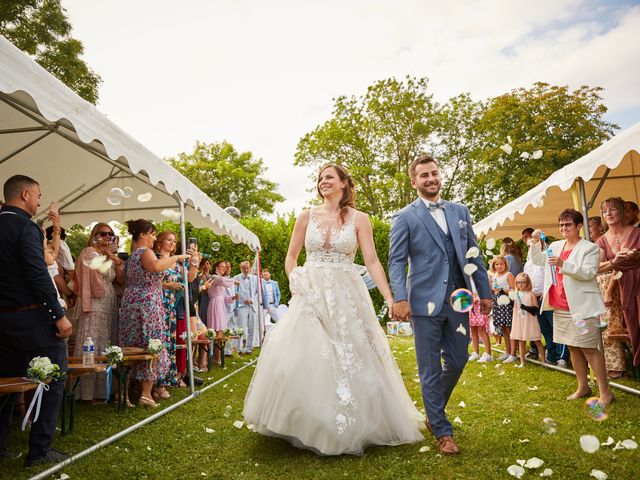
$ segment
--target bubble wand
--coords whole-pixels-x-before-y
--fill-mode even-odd
[[[546,250],[547,257],[550,258],[554,255],[549,245],[547,245],[547,238],[543,231],[540,232],[540,237],[542,248]],[[555,285],[557,284],[557,273],[556,266],[550,264],[551,274],[552,284]]]

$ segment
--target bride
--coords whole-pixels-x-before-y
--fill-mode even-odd
[[[393,298],[385,274],[376,254],[371,225],[367,216],[355,209],[353,183],[348,173],[340,165],[330,164],[320,169],[316,188],[323,201],[321,206],[304,211],[297,219],[290,242],[285,265],[292,294],[289,310],[267,335],[244,405],[244,418],[251,429],[262,434],[286,439],[297,447],[309,449],[321,455],[362,454],[368,445],[395,445],[423,440],[420,428],[424,421],[409,397],[383,331],[379,324],[367,288],[352,262],[359,245],[370,274],[391,309]],[[297,266],[297,259],[304,242],[307,260],[303,266]]]

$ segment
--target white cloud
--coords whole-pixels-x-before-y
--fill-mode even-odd
[[[418,0],[330,0],[313,2],[241,0],[176,2],[162,1],[131,1],[62,0],[74,27],[74,35],[84,42],[87,62],[103,77],[99,108],[130,134],[163,157],[191,150],[196,140],[209,142],[227,140],[240,150],[250,150],[269,167],[269,177],[280,183],[280,191],[289,199],[278,211],[298,210],[310,197],[309,169],[291,167],[298,139],[329,117],[333,96],[360,94],[374,81],[392,76],[428,75],[435,98],[440,101],[467,90],[478,100],[539,81],[557,84],[602,86],[607,104],[615,112],[640,106],[640,7],[614,6],[589,0],[546,0],[535,2],[515,2],[504,0],[429,2]]]

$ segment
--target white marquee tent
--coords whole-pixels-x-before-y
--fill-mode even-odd
[[[591,216],[600,216],[599,205],[605,199],[614,195],[640,204],[640,122],[630,128],[620,133],[586,155],[555,172],[543,182],[474,225],[474,231],[478,237],[495,238],[511,237],[517,240],[521,237],[521,232],[525,227],[541,228],[549,234],[556,237],[560,236],[557,226],[557,216],[564,208],[574,208]]]
[[[260,248],[259,239],[208,197],[187,179],[109,120],[91,104],[85,101],[0,35],[0,180],[4,181],[13,174],[25,174],[39,181],[43,192],[41,216],[45,214],[51,201],[59,201],[62,223],[67,226],[78,223],[84,225],[97,221],[123,221],[134,218],[145,218],[157,221],[167,219],[159,213],[164,209],[173,209],[177,214],[183,204],[185,219],[197,227],[210,227],[216,234],[229,236],[235,243],[245,243],[256,253]],[[113,187],[131,187],[134,193],[115,207],[106,201]],[[151,192],[151,199],[146,202],[138,202],[138,195]]]

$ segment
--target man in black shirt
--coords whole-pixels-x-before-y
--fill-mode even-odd
[[[65,340],[71,333],[72,327],[57,299],[57,294],[45,263],[43,245],[43,231],[30,218],[37,213],[41,196],[39,182],[22,175],[15,175],[4,183],[4,205],[0,210],[0,318],[0,377],[26,376],[28,365],[32,358],[38,356],[47,357],[64,372],[67,368],[67,348]],[[43,396],[39,419],[30,426],[29,452],[25,463],[26,467],[65,460],[69,456],[50,447],[54,437],[58,414],[62,401],[65,375],[58,381],[52,382]],[[5,445],[8,437],[11,417],[18,395],[12,394],[0,397],[0,458],[17,458],[21,453],[6,450]]]

